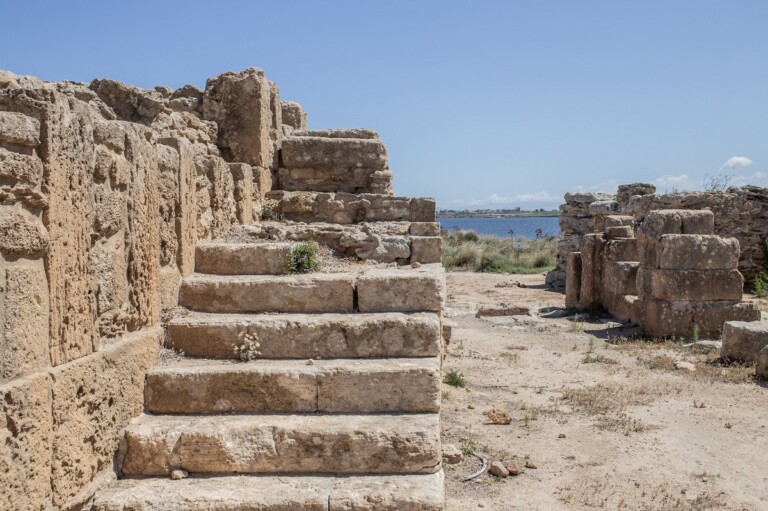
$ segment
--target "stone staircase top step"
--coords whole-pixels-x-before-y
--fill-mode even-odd
[[[268,510],[343,511],[361,510],[394,511],[441,511],[444,503],[444,475],[441,471],[434,474],[338,477],[326,476],[238,476],[194,477],[178,480],[153,478],[121,480],[98,492],[93,499],[91,511],[221,511]]]
[[[254,335],[260,344],[258,358],[369,358],[437,356],[440,352],[440,321],[436,313],[282,314],[222,314],[193,312],[188,315],[173,318],[167,326],[169,347],[183,351],[187,357],[236,359],[234,348],[241,345],[245,334]]]
[[[440,405],[440,366],[437,356],[428,358],[400,359],[319,360],[310,362],[299,360],[258,360],[245,363],[192,359],[183,359],[153,367],[147,374],[146,399],[148,412],[156,414],[278,413],[381,413],[392,412],[421,413],[438,412]]]
[[[321,474],[379,474],[434,473],[439,471],[441,466],[439,414],[391,415],[311,415],[160,416],[143,415],[133,421],[125,430],[125,455],[122,466],[123,476],[167,476],[176,468],[200,474],[244,473]]]
[[[204,274],[233,275],[255,275],[259,274],[278,275],[288,273],[288,260],[292,244],[287,242],[237,243],[223,242],[203,242],[197,244],[195,258],[195,271]]]

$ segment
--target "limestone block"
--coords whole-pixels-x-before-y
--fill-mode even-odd
[[[619,239],[634,238],[634,232],[632,226],[615,226],[611,227],[605,227],[606,239]]]
[[[107,346],[96,353],[50,370],[52,381],[53,436],[52,473],[53,506],[65,507],[74,501],[82,501],[91,496],[81,494],[94,491],[86,486],[102,473],[112,471],[121,431],[132,418],[140,414],[144,407],[144,381],[146,372],[154,362],[161,345],[163,333],[161,328],[156,327],[127,335],[121,340]]]
[[[228,164],[220,158],[214,157],[209,157],[198,162],[202,167],[211,186],[210,193],[210,206],[213,218],[211,226],[211,235],[212,239],[223,237],[231,226],[237,222],[237,211],[234,194],[234,180]]]
[[[434,263],[441,263],[442,259],[442,239],[438,236],[411,236],[410,240],[411,244],[411,262],[418,262],[423,264]]]
[[[95,271],[98,286],[97,301],[99,316],[114,309],[120,309],[127,304],[128,296],[127,264],[123,248],[123,241],[119,236],[109,240],[102,240],[94,244],[90,254],[91,263]]]
[[[768,379],[768,347],[764,347],[758,354],[756,365],[756,377],[763,379]]]
[[[566,193],[564,197],[566,203],[573,204],[581,204],[587,206],[592,203],[598,201],[609,201],[614,199],[614,195],[599,192],[595,193],[587,192],[577,192],[575,193]]]
[[[47,103],[42,142],[43,151],[48,154],[44,185],[49,194],[49,206],[43,219],[49,234],[49,249],[46,255],[46,267],[49,280],[51,317],[50,322],[51,357],[53,365],[61,364],[92,352],[97,342],[96,320],[97,308],[95,293],[95,277],[88,253],[91,246],[91,232],[94,214],[90,183],[94,159],[93,126],[89,110],[85,103],[60,98],[54,103]]]
[[[657,257],[658,267],[662,269],[718,270],[731,270],[737,268],[740,252],[738,239],[732,238],[725,238],[714,235],[662,235],[657,246]]]
[[[412,198],[410,206],[410,222],[435,222],[436,214],[436,201],[431,198]]]
[[[329,499],[329,511],[442,511],[445,505],[444,484],[444,477],[442,471],[435,474],[410,476],[391,476],[386,478],[378,478],[374,476],[346,478],[339,478],[334,486]]]
[[[646,300],[644,310],[644,329],[650,335],[656,337],[672,337],[679,336],[688,337],[693,335],[695,325],[698,331],[701,336],[720,335],[726,321],[755,321],[760,319],[760,310],[752,303],[728,301],[708,302],[667,302],[655,300]]]
[[[299,103],[291,101],[281,101],[282,119],[283,124],[290,126],[297,130],[307,130],[307,115]]]
[[[180,304],[192,309],[207,312],[349,312],[353,310],[353,276],[342,274],[317,274],[282,276],[221,276],[195,275],[184,280],[180,294]]]
[[[49,234],[38,218],[24,210],[0,205],[0,253],[9,258],[27,257],[28,258],[41,256],[47,251],[49,244]]]
[[[157,416],[141,416],[126,429],[126,457],[121,469],[124,476],[153,475],[169,475],[172,469],[180,468],[192,473],[337,473],[341,474],[378,473],[435,473],[441,468],[439,415],[430,413],[401,415],[313,415],[309,417],[298,415],[246,415],[201,417]]]
[[[20,374],[47,367],[50,363],[48,330],[49,302],[46,276],[41,260],[26,264],[9,266],[0,269],[0,381],[15,377]]]
[[[197,244],[196,251],[196,271],[200,273],[224,275],[278,275],[288,273],[288,262],[292,244],[288,243],[234,243],[206,242]]]
[[[46,372],[40,372],[13,380],[0,386],[0,497],[2,501],[3,509],[18,511],[46,511],[50,509],[51,501],[51,465],[52,431],[51,400],[49,391],[50,379]]]
[[[412,236],[440,236],[440,232],[441,228],[439,223],[435,222],[410,222],[409,234]]]
[[[40,145],[40,132],[41,128],[39,120],[20,113],[0,111],[0,141],[12,144],[24,146],[36,147]]]
[[[656,210],[648,213],[643,222],[641,228],[647,237],[658,238],[663,234],[712,234],[714,229],[714,215],[712,211],[704,210]]]
[[[166,310],[178,306],[179,293],[182,281],[182,277],[178,269],[172,266],[165,266],[160,268],[160,295],[161,309]]]
[[[229,165],[234,183],[234,188],[233,193],[235,202],[237,217],[237,221],[241,224],[250,224],[253,220],[253,183],[254,179],[251,165],[235,163]]]
[[[271,144],[270,153],[271,158],[269,168],[273,171],[277,171],[279,164],[279,160],[278,156],[282,143],[283,133],[282,128],[283,124],[282,117],[282,111],[279,88],[275,82],[269,81],[270,89],[270,140]]]
[[[620,262],[605,262],[603,266],[602,283],[602,296],[606,297],[609,295],[637,295],[636,278],[639,266],[639,262],[634,262],[622,261]]]
[[[357,278],[358,306],[360,312],[402,312],[439,311],[443,309],[445,300],[445,291],[444,274],[441,267],[434,269],[426,265],[418,269],[392,269],[370,270],[364,272]]]
[[[362,168],[381,170],[387,168],[387,158],[386,145],[379,139],[356,139],[313,137],[298,137],[290,136],[284,138],[282,142],[282,165],[286,168],[312,168],[319,167],[330,168],[339,167],[351,169]]]
[[[571,234],[583,234],[592,233],[595,229],[595,221],[593,217],[564,217],[562,215],[559,221],[561,232],[566,235]]]
[[[242,344],[242,336],[247,333],[255,336],[260,344],[259,358],[299,358],[304,359],[418,357],[437,356],[440,352],[440,334],[438,317],[432,313],[401,314],[397,313],[355,314],[269,314],[256,317],[250,315],[193,313],[187,316],[175,318],[168,324],[168,342],[170,347],[181,349],[190,357],[222,359],[235,359],[234,348]]]
[[[579,294],[579,308],[586,310],[591,308],[599,303],[600,294],[602,286],[601,282],[602,274],[602,253],[606,242],[604,234],[588,234],[583,237],[581,241],[581,253],[582,267],[581,286]]]
[[[634,217],[626,215],[607,215],[604,219],[604,226],[606,229],[611,227],[630,226],[634,226]]]
[[[94,221],[94,228],[97,233],[104,237],[109,237],[121,230],[125,225],[125,220],[127,209],[127,195],[119,191],[112,191],[101,186],[97,186],[94,195],[94,210],[95,214]]]
[[[581,252],[571,252],[568,257],[566,268],[565,291],[565,304],[567,309],[574,309],[579,305],[580,299],[579,300],[582,274],[581,257]]]
[[[758,358],[759,352],[768,345],[768,324],[760,321],[750,322],[729,321],[724,323],[722,334],[722,346],[720,352],[721,357],[725,359],[733,359],[748,362],[755,362]]]
[[[118,122],[113,122],[99,119],[94,122],[94,132],[93,130],[94,141],[107,147],[119,155],[124,153],[126,142],[126,135],[122,123]]]
[[[269,169],[273,159],[270,129],[272,121],[271,102],[271,85],[261,69],[251,68],[239,73],[228,72],[207,81],[203,101],[203,119],[216,122],[218,127],[218,145],[225,159],[231,162],[240,162]]]
[[[712,301],[721,300],[740,301],[743,293],[743,278],[737,270],[655,270],[649,270],[651,295],[654,299],[668,301]]]
[[[162,138],[159,142],[176,150],[178,154],[178,169],[160,168],[161,174],[158,180],[166,185],[161,186],[161,190],[166,189],[172,184],[175,188],[172,195],[168,191],[160,193],[163,201],[161,208],[161,217],[168,219],[169,224],[172,211],[173,225],[173,233],[170,232],[170,227],[161,233],[161,254],[163,246],[167,244],[175,247],[175,264],[182,276],[190,275],[194,270],[195,248],[197,241],[197,204],[195,199],[196,185],[196,171],[193,152],[190,142],[185,139],[176,137]],[[176,175],[170,176],[164,176],[163,171],[171,171]],[[173,209],[167,202],[173,197]],[[168,216],[163,216],[164,208],[168,209]]]
[[[13,152],[0,147],[0,179],[7,179],[31,186],[36,186],[41,182],[43,171],[43,165],[41,160],[37,157],[33,155],[29,155]]]
[[[379,133],[372,129],[362,128],[352,128],[350,129],[333,129],[311,130],[297,130],[293,132],[293,136],[318,137],[328,138],[377,139],[379,138]]]
[[[639,261],[638,246],[638,239],[634,238],[629,238],[625,239],[615,239],[607,241],[603,253],[604,261]]]

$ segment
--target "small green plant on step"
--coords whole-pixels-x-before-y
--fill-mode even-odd
[[[762,272],[756,276],[753,285],[753,290],[755,295],[759,298],[765,298],[768,294],[768,274]]]
[[[240,361],[245,362],[251,361],[257,359],[260,354],[259,348],[261,344],[257,341],[257,337],[255,333],[254,334],[243,331],[238,336],[242,342],[239,346],[235,346],[234,351],[235,355]]]
[[[279,206],[277,201],[273,200],[267,200],[262,207],[261,214],[261,220],[266,221],[280,221],[284,219],[283,215],[279,211]]]
[[[320,268],[320,263],[317,256],[318,250],[318,245],[313,242],[302,242],[292,247],[289,256],[288,269],[291,274],[303,274],[318,271]]]
[[[454,369],[449,370],[444,377],[444,383],[459,388],[466,388],[466,381],[463,375]]]

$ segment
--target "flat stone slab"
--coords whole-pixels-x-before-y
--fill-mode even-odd
[[[659,240],[657,247],[657,255],[658,267],[662,269],[683,270],[732,270],[737,269],[740,255],[739,241],[735,238],[726,238],[715,235],[663,235]]]
[[[186,360],[168,365],[157,366],[148,371],[146,385],[147,412],[157,414],[276,413],[306,413],[319,412],[342,413],[384,413],[388,412],[421,413],[438,412],[440,405],[440,366],[437,357],[424,358],[335,360],[306,361],[300,360],[260,360],[244,363],[201,360]]]
[[[297,476],[238,476],[192,477],[176,481],[168,479],[121,480],[98,492],[93,499],[91,511],[230,511],[263,510],[347,511],[358,510],[399,511],[442,511],[444,504],[444,475],[441,471],[434,474],[337,477]]]
[[[142,415],[126,428],[125,437],[126,452],[122,468],[122,476],[167,476],[176,468],[199,474],[231,473],[272,474],[280,473],[329,474],[375,474],[434,473],[440,471],[440,427],[438,414],[395,415],[312,415],[165,416]]]
[[[356,282],[358,299],[358,307],[360,312],[400,312],[439,311],[443,309],[445,301],[445,276],[441,265],[425,265],[417,269],[376,269],[368,270],[359,275]]]
[[[240,345],[245,334],[255,335],[260,344],[258,358],[296,358],[300,359],[416,357],[437,356],[441,351],[440,340],[439,319],[436,313],[320,314],[227,314],[193,313],[188,316],[176,317],[167,325],[168,347],[181,350],[189,357],[225,359],[236,359],[234,348]]]
[[[195,266],[195,272],[206,274],[227,275],[280,275],[288,273],[288,260],[291,248],[291,243],[213,243],[198,243],[196,247]]]
[[[757,321],[748,322],[742,321],[730,321],[723,324],[722,344],[720,352],[722,358],[739,360],[749,362],[755,362],[761,350],[768,346],[768,323]]]
[[[318,274],[279,276],[225,276],[196,274],[184,280],[180,291],[180,304],[190,309],[205,312],[280,312],[299,313],[352,312],[354,308],[354,275],[350,274]]]

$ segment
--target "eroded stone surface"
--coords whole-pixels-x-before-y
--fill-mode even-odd
[[[418,269],[369,270],[360,275],[357,279],[358,307],[361,312],[400,312],[439,311],[443,308],[445,299],[444,274],[441,267],[431,268],[435,265],[425,265]]]
[[[197,245],[196,252],[196,271],[202,273],[224,275],[278,275],[288,273],[288,259],[291,247],[290,243],[252,243],[246,244],[224,243],[202,243]]]
[[[747,362],[755,362],[758,358],[759,354],[768,344],[768,324],[758,321],[750,322],[730,321],[723,324],[722,341],[722,346],[720,352],[722,358],[739,360]]]

